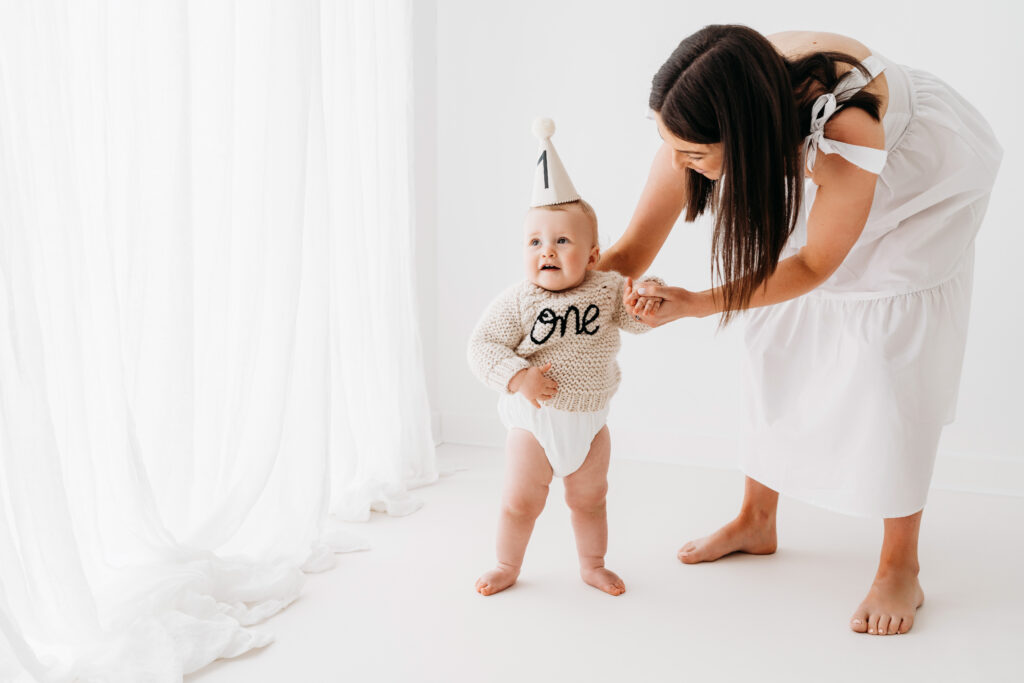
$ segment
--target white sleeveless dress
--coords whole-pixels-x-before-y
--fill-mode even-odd
[[[861,235],[836,273],[807,296],[745,312],[747,424],[739,464],[746,475],[783,494],[845,514],[885,518],[912,515],[925,505],[941,428],[954,418],[969,317],[975,235],[982,221],[1003,151],[983,117],[953,89],[929,73],[894,64],[876,54],[863,62],[874,77],[885,70],[890,98],[884,119],[885,152],[825,139],[822,127],[837,105],[868,82],[856,69],[841,80],[835,92],[818,98],[806,151],[811,164],[817,151],[839,154],[856,165],[879,174],[871,211]],[[794,255],[806,242],[806,220],[817,186],[807,181],[802,215],[780,258]]]

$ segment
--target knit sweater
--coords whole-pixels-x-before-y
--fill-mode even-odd
[[[615,357],[620,347],[619,328],[638,335],[651,329],[648,325],[635,320],[622,301],[625,277],[616,272],[589,270],[580,286],[560,292],[549,291],[526,280],[506,289],[491,303],[471,335],[467,355],[471,370],[487,386],[509,394],[508,383],[518,372],[531,366],[542,367],[549,362],[553,365],[546,376],[559,383],[555,396],[541,404],[565,411],[589,412],[603,409],[619,385],[621,374]],[[647,277],[643,279],[663,282],[656,278]]]

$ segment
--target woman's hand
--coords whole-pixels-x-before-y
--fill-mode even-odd
[[[641,296],[638,290],[644,288],[648,285],[657,285],[659,282],[648,280],[641,280],[640,282],[634,283],[631,278],[627,277],[625,283],[623,294],[623,301],[626,307],[635,317],[636,313],[633,309],[642,310],[647,314],[654,314],[658,309],[662,301],[661,297],[655,296]]]
[[[682,288],[659,285],[650,281],[637,283],[635,287],[628,280],[624,298],[627,308],[635,319],[652,327],[657,327],[682,317],[701,317],[707,314],[706,307],[698,294]]]

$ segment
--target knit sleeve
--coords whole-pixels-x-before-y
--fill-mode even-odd
[[[467,358],[470,368],[474,375],[486,385],[499,391],[508,392],[508,383],[515,374],[530,366],[529,362],[514,353],[524,336],[519,315],[517,288],[513,287],[503,293],[491,303],[476,326],[470,338],[467,353]]]
[[[619,283],[619,287],[615,317],[615,323],[624,331],[634,334],[640,334],[645,333],[653,329],[645,323],[636,320],[623,301],[623,296],[625,285],[625,278],[621,277]],[[639,282],[652,281],[662,286],[666,284],[661,278],[654,276],[645,276],[634,281],[634,288]]]

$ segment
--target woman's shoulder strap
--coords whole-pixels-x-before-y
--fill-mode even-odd
[[[872,173],[880,173],[886,161],[887,155],[886,150],[851,144],[829,139],[824,136],[825,125],[843,102],[851,97],[885,70],[885,63],[873,54],[860,62],[868,72],[867,76],[857,68],[853,68],[842,77],[832,92],[819,96],[812,107],[810,129],[810,134],[805,138],[804,149],[804,157],[807,170],[812,173],[819,148],[825,154],[836,153],[851,163]]]

